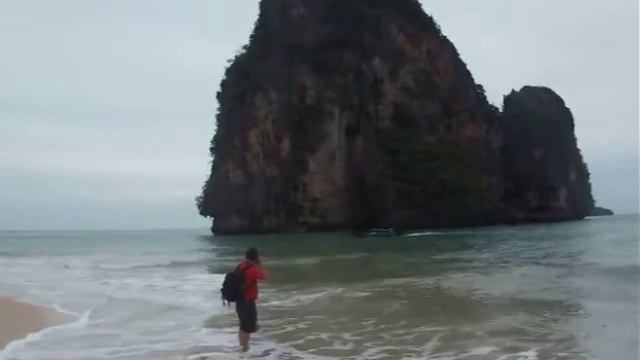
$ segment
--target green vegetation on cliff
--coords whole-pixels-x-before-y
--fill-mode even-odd
[[[387,164],[385,176],[393,180],[397,207],[410,209],[416,207],[429,208],[447,215],[480,212],[485,211],[488,204],[488,189],[482,175],[471,162],[462,146],[444,136],[425,139],[419,130],[419,123],[403,105],[395,104],[392,125],[386,129],[379,129],[377,134],[379,145]]]

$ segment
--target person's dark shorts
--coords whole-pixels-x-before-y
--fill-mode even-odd
[[[240,323],[240,330],[245,333],[255,333],[257,330],[257,314],[256,303],[252,301],[253,302],[236,302],[236,311],[238,315]]]

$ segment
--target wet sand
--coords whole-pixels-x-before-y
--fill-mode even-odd
[[[10,342],[24,338],[30,334],[52,326],[60,325],[74,320],[71,317],[49,308],[37,306],[28,303],[20,302],[10,298],[0,298],[0,349],[3,349]]]

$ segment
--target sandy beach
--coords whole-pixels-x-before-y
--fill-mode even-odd
[[[10,298],[0,298],[0,349],[4,348],[10,342],[23,338],[30,334],[52,326],[63,324],[72,320],[72,318],[49,308],[37,306],[28,303],[20,302]]]

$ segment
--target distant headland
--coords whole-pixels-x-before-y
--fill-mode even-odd
[[[598,217],[603,216],[612,216],[616,214],[611,210],[606,208],[605,208],[597,206],[595,206],[590,216]]]

